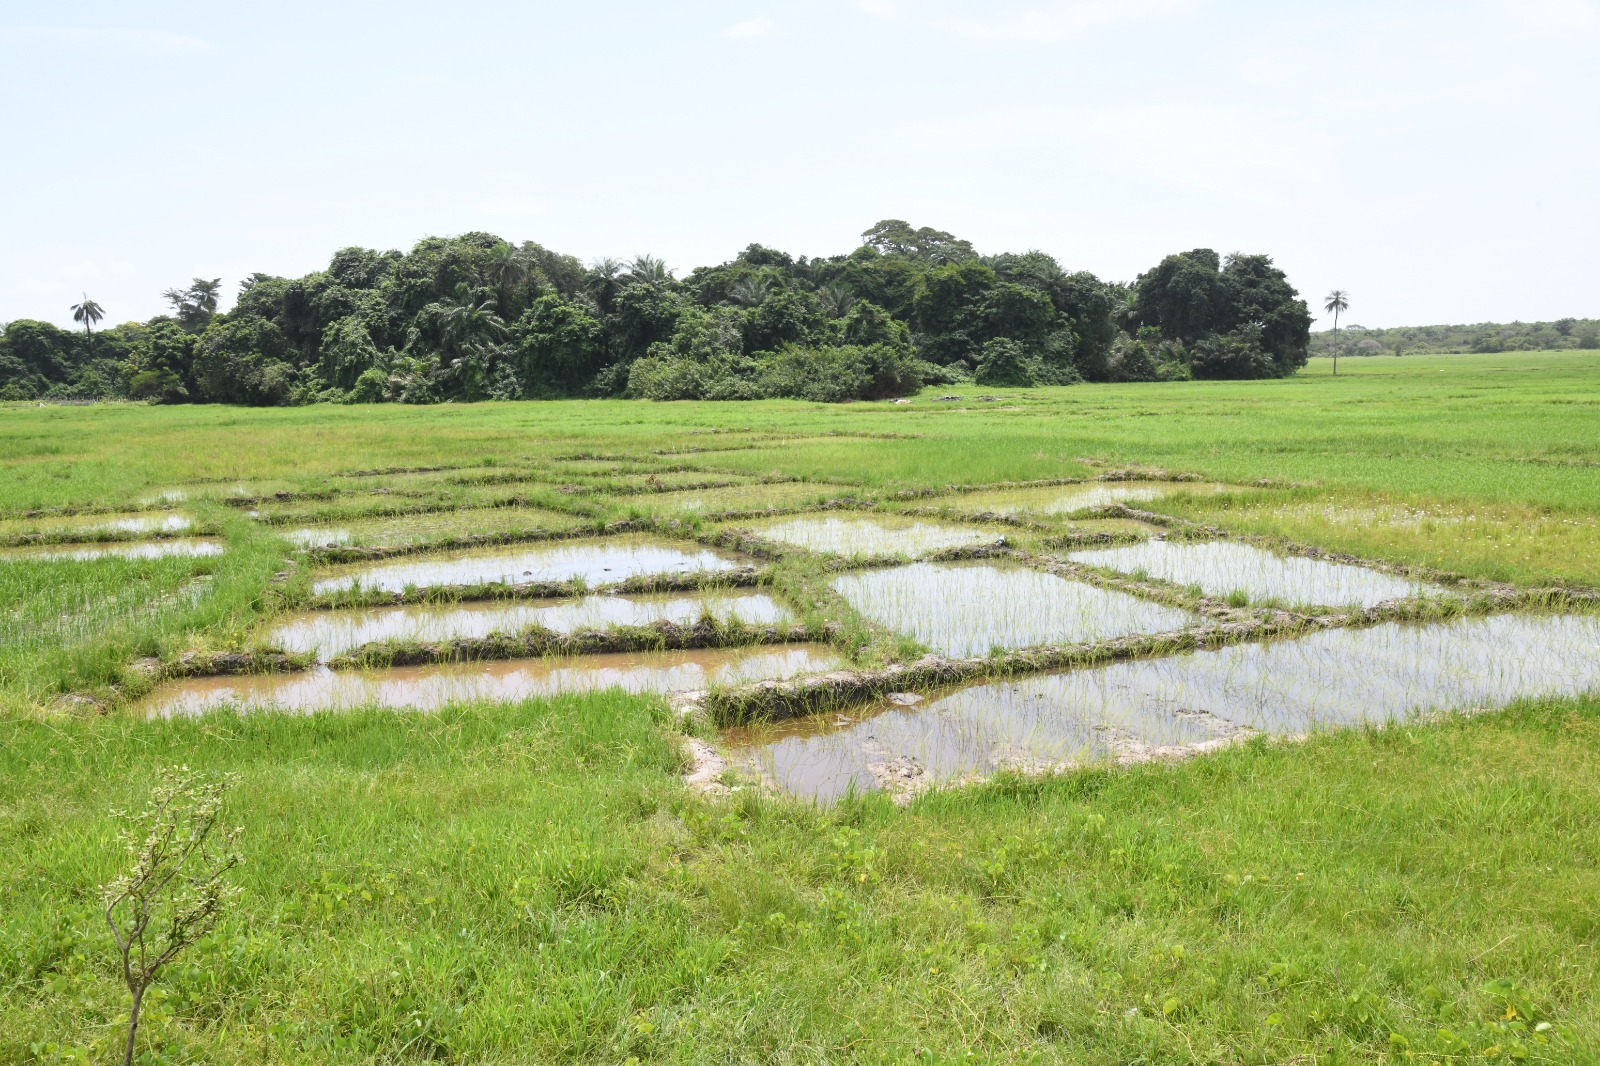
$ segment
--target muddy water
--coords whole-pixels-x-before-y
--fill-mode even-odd
[[[1293,605],[1368,606],[1397,598],[1447,594],[1443,587],[1347,564],[1276,554],[1248,545],[1225,541],[1186,543],[1153,540],[1139,545],[1073,552],[1067,557],[1077,562],[1127,573],[1143,572],[1150,577],[1183,585],[1198,584],[1208,595],[1223,596],[1236,592],[1246,593],[1252,602],[1271,600]]]
[[[1131,634],[1165,632],[1198,623],[1196,616],[1119,593],[1024,568],[972,563],[919,564],[841,576],[832,583],[851,606],[871,620],[913,638],[944,654],[955,656],[985,655],[995,648],[1008,649],[1109,639]]]
[[[490,602],[302,612],[262,634],[265,642],[290,652],[313,653],[323,661],[378,641],[395,640],[429,642],[515,633],[528,627],[539,626],[562,634],[605,629],[614,626],[645,626],[662,620],[686,625],[708,615],[721,621],[738,620],[750,625],[773,625],[793,620],[788,612],[766,594],[731,591],[676,595],[621,596],[598,595],[560,601]]]
[[[395,709],[431,710],[453,703],[476,701],[501,702],[618,687],[629,692],[671,692],[797,676],[840,668],[841,660],[827,645],[796,644],[779,647],[603,655],[402,668],[374,671],[335,671],[322,666],[306,673],[199,679],[163,685],[141,705],[146,713],[156,715],[194,714],[221,707],[306,712],[373,706]]]
[[[1387,624],[1360,630],[1332,630],[1297,638],[970,686],[907,708],[886,704],[849,716],[728,732],[734,760],[794,794],[829,801],[852,787],[862,790],[983,775],[1002,767],[1035,768],[1087,760],[1142,746],[1191,744],[1245,729],[1294,734],[1436,712],[1498,707],[1518,698],[1600,691],[1600,616],[1549,616],[1509,614],[1428,624]]]
[[[983,530],[889,516],[857,517],[806,516],[755,526],[751,529],[760,537],[814,551],[850,556],[904,555],[914,557],[949,548],[996,543],[1003,538],[1001,534]]]
[[[156,541],[112,542],[75,547],[43,546],[15,548],[0,550],[0,561],[78,561],[109,557],[143,560],[177,556],[190,557],[212,556],[221,554],[224,548],[219,541],[202,538],[177,538]]]
[[[967,512],[989,512],[999,514],[1032,514],[1064,515],[1117,503],[1142,503],[1181,493],[1213,494],[1230,490],[1230,486],[1212,483],[1145,481],[1097,482],[1002,491],[969,493],[934,501],[936,505],[955,507]]]
[[[566,581],[580,578],[595,586],[638,576],[702,573],[730,570],[742,565],[739,559],[722,552],[645,537],[624,536],[527,547],[459,552],[391,562],[338,568],[313,584],[313,592],[319,594],[355,587],[398,592],[408,587]]]

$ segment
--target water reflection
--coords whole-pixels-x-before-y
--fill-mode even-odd
[[[791,620],[789,613],[767,595],[753,592],[718,591],[678,595],[597,595],[558,601],[501,601],[386,607],[367,609],[309,611],[295,615],[266,631],[263,638],[267,643],[295,653],[312,653],[324,660],[353,651],[365,644],[388,640],[431,642],[514,633],[534,625],[560,633],[601,630],[614,626],[641,626],[663,621],[689,625],[706,614],[720,621],[736,620],[752,625],[773,625]]]
[[[908,635],[942,653],[957,656],[983,655],[995,648],[1016,648],[1109,639],[1135,633],[1156,633],[1182,628],[1199,621],[1195,615],[1046,573],[990,564],[920,564],[842,576],[832,583],[851,606],[873,621]]]
[[[1208,595],[1222,596],[1241,591],[1252,601],[1271,600],[1295,605],[1371,606],[1388,600],[1426,595],[1446,595],[1446,589],[1430,583],[1391,575],[1359,566],[1295,556],[1283,556],[1245,544],[1228,541],[1180,542],[1154,540],[1132,546],[1071,552],[1067,557],[1076,562],[1130,574],[1142,572],[1150,577],[1182,585],[1198,584]]]
[[[411,586],[419,587],[497,583],[555,582],[581,579],[593,585],[617,582],[631,577],[725,571],[742,565],[737,558],[711,549],[683,546],[647,537],[625,536],[541,545],[452,553],[390,562],[338,568],[313,584],[316,595],[355,587],[395,592]]]
[[[983,530],[889,516],[859,517],[805,516],[754,527],[754,532],[763,538],[796,546],[811,551],[851,556],[903,555],[914,557],[949,548],[996,543],[1002,539],[1000,534]]]
[[[1508,614],[1427,624],[1391,623],[1365,629],[1328,630],[1295,639],[1230,647],[1020,679],[972,685],[909,709],[887,703],[847,716],[728,731],[735,760],[794,794],[830,802],[845,792],[956,779],[1005,767],[1049,766],[1103,757],[1115,749],[1190,744],[1243,729],[1294,734],[1442,711],[1498,707],[1518,698],[1600,691],[1600,616],[1549,616]]]
[[[516,701],[565,693],[615,688],[634,693],[685,691],[795,676],[838,669],[842,661],[831,648],[816,643],[769,647],[615,654],[410,667],[368,671],[336,671],[323,666],[301,673],[194,679],[160,686],[142,705],[146,713],[165,716],[195,714],[218,708],[309,712],[373,706],[394,709],[432,710],[452,703]]]

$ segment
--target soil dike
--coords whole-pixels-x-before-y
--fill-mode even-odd
[[[328,666],[337,669],[427,665],[474,661],[593,655],[598,654],[777,645],[825,640],[832,634],[812,632],[800,626],[732,626],[706,621],[685,625],[664,621],[647,626],[562,634],[535,628],[518,633],[438,642],[389,642],[376,644],[330,660]]]

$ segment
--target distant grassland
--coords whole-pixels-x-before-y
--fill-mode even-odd
[[[144,1062],[415,1062],[1592,1063],[1600,1060],[1600,701],[1532,701],[1498,714],[1331,734],[1302,744],[1253,743],[1185,764],[1094,770],[933,794],[904,809],[872,796],[825,811],[744,793],[717,803],[686,792],[665,702],[613,693],[419,714],[372,712],[145,721],[51,706],[56,693],[111,684],[133,657],[172,652],[194,632],[243,633],[258,623],[289,548],[273,529],[198,496],[244,485],[369,492],[351,470],[479,465],[591,475],[576,453],[651,457],[736,478],[782,476],[868,490],[910,490],[1156,467],[1264,490],[1185,498],[1188,517],[1371,556],[1518,582],[1600,585],[1600,352],[1350,359],[1281,381],[926,392],[910,404],[584,402],[284,409],[0,406],[0,513],[66,507],[120,510],[168,489],[187,489],[189,513],[221,528],[229,552],[203,559],[0,566],[0,1063],[111,1062],[124,1006],[95,892],[120,860],[107,811],[141,804],[153,767],[176,763],[241,775],[228,815],[246,828],[242,902],[214,936],[173,970],[147,1011]],[[625,516],[637,498],[599,494],[605,515]]]

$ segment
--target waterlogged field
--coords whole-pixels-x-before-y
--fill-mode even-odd
[[[226,815],[244,828],[243,894],[216,934],[165,974],[142,1034],[149,1062],[596,1061],[1389,1062],[1600,1062],[1595,900],[1600,890],[1600,359],[1584,353],[1521,354],[1321,365],[1290,381],[1044,389],[891,405],[588,403],[281,410],[0,407],[0,1062],[111,1061],[126,1005],[96,900],[122,859],[108,810],[140,806],[161,764],[237,774]]]

